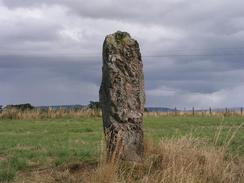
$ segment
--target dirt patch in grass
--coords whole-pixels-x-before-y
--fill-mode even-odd
[[[76,163],[69,164],[68,167],[67,165],[65,169],[68,169],[71,174],[81,174],[85,172],[86,171],[90,171],[96,168],[98,164],[98,162],[94,161],[88,161],[84,162]]]
[[[96,168],[98,164],[98,162],[94,161],[85,161],[83,162],[79,162],[71,163],[66,165],[53,168],[41,168],[34,170],[21,172],[17,174],[16,178],[14,182],[17,183],[21,182],[30,183],[34,183],[32,182],[39,183],[52,183],[56,182],[67,183],[89,182],[91,172],[95,171]]]
[[[0,163],[6,160],[7,160],[7,158],[0,155]]]

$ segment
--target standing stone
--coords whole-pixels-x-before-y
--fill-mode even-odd
[[[108,158],[109,159],[117,158],[129,161],[141,161],[144,149],[143,144],[143,115],[145,99],[144,86],[143,66],[138,42],[130,37],[130,35],[126,32],[117,31],[116,33],[106,36],[103,46],[103,58],[102,81],[99,93],[103,116],[103,123],[107,146]]]

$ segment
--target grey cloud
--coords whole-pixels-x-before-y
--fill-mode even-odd
[[[0,32],[0,82],[1,86],[0,99],[6,103],[15,103],[21,100],[29,100],[35,104],[54,103],[81,103],[93,99],[98,99],[97,95],[101,77],[101,49],[104,36],[119,29],[127,31],[139,41],[143,57],[145,73],[145,82],[147,94],[147,105],[174,106],[196,106],[239,105],[243,98],[240,94],[244,83],[244,64],[243,60],[244,54],[244,25],[243,20],[244,14],[243,10],[244,2],[240,0],[233,2],[227,0],[219,1],[194,1],[178,0],[172,1],[168,0],[160,1],[92,1],[87,4],[87,1],[49,0],[38,1],[30,0],[2,0],[2,7],[7,17],[0,16],[1,27]],[[229,98],[231,94],[237,96],[232,102]]]
[[[101,75],[101,63],[99,59],[74,58],[72,57],[49,57],[27,56],[23,56],[19,55],[15,56],[10,56],[0,56],[0,68],[7,70],[14,70],[14,74],[9,76],[13,76],[17,79],[25,79],[23,78],[19,78],[17,71],[29,71],[31,72],[37,70],[41,70],[47,72],[53,76],[46,75],[45,73],[44,77],[53,78],[51,77],[65,78],[66,80],[82,82],[83,81],[98,85],[100,81],[99,79]],[[35,79],[43,79],[43,77],[38,77]],[[29,78],[26,76],[25,80]],[[4,78],[1,79],[4,80]]]
[[[138,0],[134,1],[125,0],[125,1],[100,0],[90,1],[88,4],[87,1],[71,0],[73,1],[65,0],[42,0],[44,1],[27,0],[23,1],[19,0],[3,0],[3,3],[10,8],[27,7],[38,7],[42,5],[60,5],[69,8],[71,13],[77,13],[82,16],[97,19],[117,19],[131,21],[153,23],[183,27],[185,28],[190,27],[207,31],[211,30],[217,33],[225,33],[232,32],[241,25],[234,23],[244,14],[242,8],[244,4],[243,1],[239,0],[232,2],[227,0],[217,1],[206,1],[202,0],[194,1],[185,0],[173,1],[166,0],[162,1],[158,0],[154,1],[147,0],[143,1]],[[226,21],[226,17],[229,17],[228,21]]]
[[[100,82],[100,68],[97,68],[98,64],[95,65],[88,61],[78,62],[71,59],[57,58],[54,59],[50,58],[27,57],[21,58],[21,57],[5,56],[6,61],[2,61],[2,57],[0,57],[0,77],[1,91],[0,89],[1,103],[3,104],[23,102],[30,102],[36,105],[68,104],[85,104],[92,100],[98,100],[97,96],[98,86]]]

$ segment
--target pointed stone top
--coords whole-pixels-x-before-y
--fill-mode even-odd
[[[112,34],[115,38],[116,40],[120,40],[126,38],[127,37],[131,38],[130,34],[126,32],[118,31]]]
[[[129,33],[121,31],[118,31],[114,33],[107,36],[106,35],[105,41],[106,43],[111,44],[116,47],[123,45],[131,45],[135,44],[136,41],[133,39],[131,37]]]

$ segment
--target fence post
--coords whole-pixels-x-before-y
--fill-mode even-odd
[[[243,108],[241,106],[241,116],[243,113]]]
[[[209,110],[209,114],[212,115],[212,110],[210,106]]]
[[[228,108],[226,106],[225,111],[226,116],[228,113]]]
[[[177,116],[177,108],[175,106],[175,116]]]
[[[195,110],[193,106],[192,110],[192,114],[194,117],[195,114]]]

